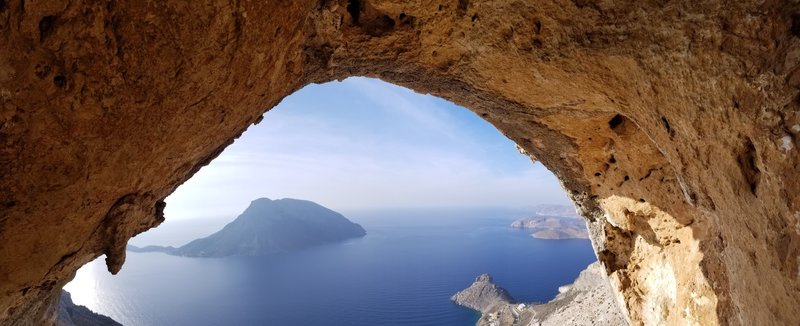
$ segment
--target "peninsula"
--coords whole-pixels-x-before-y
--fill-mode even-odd
[[[511,326],[534,325],[540,326],[571,325],[588,325],[607,326],[628,325],[627,321],[615,299],[611,288],[600,263],[595,262],[582,271],[574,283],[559,287],[559,294],[552,300],[543,304],[530,304],[515,302],[507,291],[492,283],[491,277],[487,278],[487,274],[479,276],[470,287],[454,295],[451,299],[458,304],[482,313],[481,317],[475,325],[480,326]]]

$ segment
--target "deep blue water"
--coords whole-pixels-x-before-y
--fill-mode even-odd
[[[117,276],[108,275],[101,259],[87,265],[67,288],[77,302],[128,325],[463,325],[473,325],[479,315],[449,302],[450,295],[468,286],[477,275],[488,272],[517,299],[523,301],[548,301],[556,295],[558,286],[572,282],[579,272],[595,259],[588,240],[538,240],[521,231],[508,228],[511,218],[489,216],[442,218],[416,215],[355,219],[369,232],[366,237],[271,258],[192,258],[174,257],[158,253],[129,253],[124,267]]]

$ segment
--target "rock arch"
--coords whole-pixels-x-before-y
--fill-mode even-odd
[[[797,324],[799,316],[793,311],[800,301],[798,277],[800,198],[798,85],[800,49],[798,5],[782,1],[694,2],[640,1],[413,1],[371,0],[156,2],[124,1],[113,2],[0,0],[0,219],[0,320],[10,324],[38,324],[51,321],[50,304],[79,266],[104,253],[112,273],[122,267],[126,239],[163,221],[163,198],[214,157],[261,114],[302,85],[358,75],[374,77],[449,99],[478,113],[555,173],[590,224],[594,245],[631,320],[637,324]]]

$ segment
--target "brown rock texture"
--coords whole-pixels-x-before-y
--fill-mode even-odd
[[[283,98],[304,85],[359,75],[374,77],[451,100],[479,114],[558,176],[588,222],[594,245],[632,324],[800,324],[798,268],[800,245],[800,175],[798,91],[800,80],[800,10],[794,1],[541,0],[454,1],[388,0],[243,1],[239,0],[171,1],[0,0],[0,324],[22,325],[54,323],[52,303],[80,266],[106,253],[110,272],[122,267],[126,239],[162,222],[163,199]]]

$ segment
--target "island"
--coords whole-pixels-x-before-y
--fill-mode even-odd
[[[560,239],[588,239],[588,232],[585,221],[578,215],[573,207],[564,205],[539,205],[534,208],[534,212],[532,216],[520,218],[511,223],[511,228],[527,229],[533,238],[553,240]]]
[[[483,313],[487,313],[495,309],[500,306],[515,302],[507,290],[494,284],[491,276],[485,273],[477,277],[471,286],[457,293],[451,297],[451,301],[457,304]]]
[[[529,230],[532,237],[540,239],[588,239],[588,233],[584,219],[573,217],[545,216],[533,216],[518,219],[511,223],[511,227]]]
[[[358,224],[352,222],[340,214],[311,201],[287,198],[275,200],[261,198],[253,201],[245,211],[221,230],[205,238],[197,239],[177,248],[173,247],[152,246],[142,247],[128,246],[128,250],[134,252],[163,252],[171,255],[191,257],[259,256],[263,256],[289,252],[366,235],[366,231]]]
[[[557,325],[591,325],[606,326],[628,325],[627,321],[615,299],[611,288],[600,263],[595,262],[582,271],[573,284],[559,287],[559,294],[552,300],[543,304],[531,304],[515,302],[507,291],[492,283],[491,278],[486,274],[479,276],[471,286],[453,296],[451,300],[460,305],[481,312],[481,316],[476,325],[481,326],[511,326],[534,325],[544,326]]]
[[[576,208],[572,205],[550,204],[540,204],[532,207],[533,214],[540,216],[546,216],[569,217],[577,218],[581,217],[577,214]]]

